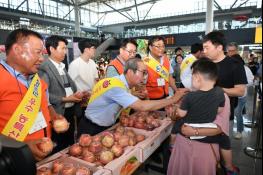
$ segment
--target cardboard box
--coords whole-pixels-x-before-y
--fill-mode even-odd
[[[159,133],[155,133],[153,132],[146,138],[147,139],[141,142],[136,145],[136,149],[139,149],[140,153],[140,157],[139,161],[142,163],[146,161],[155,151],[156,150],[157,150],[160,145]]]
[[[154,131],[158,133],[159,133],[159,140],[160,144],[167,138],[171,135],[172,130],[173,126],[173,121],[171,119],[167,118],[161,121],[161,123],[162,123],[160,127],[155,129]]]
[[[106,165],[104,166],[96,166],[96,164],[87,162],[81,159],[74,157],[70,157],[72,156],[68,157],[73,160],[77,163],[81,163],[79,164],[84,165],[87,167],[91,167],[96,168],[99,170],[106,170],[104,171],[99,171],[99,173],[102,172],[105,174],[100,174],[103,175],[119,175],[122,168],[128,160],[134,157],[138,160],[139,160],[140,155],[139,150],[133,150],[136,148],[132,146],[129,146],[125,148],[124,151],[123,155],[118,158],[115,159]],[[96,173],[97,174],[92,174],[95,175],[101,175]],[[138,162],[139,164],[139,161]]]
[[[50,156],[44,159],[43,160],[36,163],[36,166],[39,167],[50,162],[52,162],[57,159],[62,158],[69,157],[68,153],[67,155],[69,148],[67,148]]]
[[[98,166],[100,167],[96,167],[96,165],[92,163],[87,162],[81,159],[79,159],[75,157],[70,157],[70,159],[74,160],[74,161],[83,165],[87,167],[91,167],[97,171],[94,171],[93,175],[111,175],[111,171],[108,170],[103,168],[104,167]]]
[[[111,171],[96,167],[89,164],[84,161],[80,161],[80,159],[77,159],[73,157],[62,157],[64,158],[59,158],[47,163],[40,166],[39,165],[37,169],[39,169],[43,167],[48,167],[46,168],[52,169],[53,163],[55,160],[59,160],[66,164],[69,163],[74,165],[74,167],[83,167],[87,168],[91,170],[93,175],[111,175]]]
[[[104,169],[110,170],[112,175],[128,175],[133,173],[140,165],[139,158],[140,160],[140,150],[134,148],[133,150],[127,153],[125,153],[120,157],[107,164],[108,165],[104,166]]]

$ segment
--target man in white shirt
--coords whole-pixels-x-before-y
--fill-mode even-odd
[[[69,69],[68,72],[70,76],[75,83],[77,87],[78,91],[87,92],[91,92],[93,88],[99,77],[98,76],[98,71],[96,65],[96,64],[93,59],[94,59],[96,50],[96,44],[91,42],[86,39],[82,40],[78,43],[78,46],[81,52],[81,56],[77,58],[69,65]]]
[[[244,65],[245,70],[248,83],[246,89],[244,96],[240,97],[238,97],[238,104],[236,108],[235,109],[235,114],[237,121],[237,131],[235,135],[234,136],[235,139],[241,139],[242,137],[242,132],[244,131],[243,116],[243,109],[245,108],[247,100],[247,87],[249,86],[253,86],[254,75],[253,74],[249,67],[246,66],[244,61],[242,57],[240,56],[238,51],[238,47],[237,43],[233,42],[227,45],[227,48],[228,56],[239,61],[240,61],[241,64]]]
[[[185,88],[191,89],[192,87],[192,72],[191,67],[194,62],[202,56],[203,48],[202,44],[196,43],[191,46],[191,54],[186,57],[181,64],[180,68],[181,72],[180,71],[180,76],[182,83],[183,84]]]

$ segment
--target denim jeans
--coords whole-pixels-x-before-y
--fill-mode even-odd
[[[237,119],[237,132],[238,132],[242,133],[244,129],[243,119],[243,115],[242,112],[246,104],[247,99],[246,95],[245,97],[239,97],[238,100],[238,105],[235,110],[235,115]]]

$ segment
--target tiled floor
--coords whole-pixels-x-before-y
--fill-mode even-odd
[[[245,131],[243,133],[243,138],[239,140],[234,139],[233,136],[236,130],[236,121],[232,122],[231,121],[230,132],[231,130],[230,135],[232,144],[233,154],[233,161],[235,165],[239,167],[241,171],[240,175],[261,175],[262,173],[262,160],[260,159],[254,159],[248,156],[244,153],[244,148],[248,146],[254,147],[256,142],[257,128],[252,129],[247,127],[245,127]],[[247,115],[244,116],[245,121],[251,121],[252,117],[253,105],[253,90],[250,88],[249,90],[247,106],[246,108],[247,110]],[[135,173],[133,174],[138,175],[162,175],[162,174],[151,170],[147,173],[141,168]],[[262,148],[262,143],[261,141],[260,147]],[[262,140],[262,134],[260,137],[261,137]],[[262,158],[262,154],[261,152],[261,156]]]

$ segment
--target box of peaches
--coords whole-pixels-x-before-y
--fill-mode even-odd
[[[162,124],[163,119],[166,117],[166,113],[163,111],[152,111],[150,112],[135,112],[134,114],[130,115],[128,115],[124,113],[121,114],[120,119],[120,124],[125,127],[130,127],[144,130],[151,131],[155,130],[155,129],[160,127]]]
[[[111,173],[110,171],[99,168],[89,165],[84,162],[78,160],[72,157],[70,157],[64,154],[64,155],[52,160],[47,162],[44,164],[38,166],[37,171],[37,175],[111,175]]]
[[[168,137],[170,136],[172,130],[173,124],[172,120],[170,118],[166,117],[166,112],[164,111],[152,111],[150,112],[135,112],[135,113],[131,115],[126,115],[124,112],[120,117],[120,125],[130,128],[136,128],[142,131],[149,131],[156,132],[158,136],[157,140],[161,143]]]
[[[98,168],[101,167],[107,170],[110,170],[112,175],[124,174],[128,174],[136,168],[140,163],[141,157],[141,153],[139,149],[136,149],[136,145],[138,145],[148,139],[153,137],[154,133],[144,132],[140,132],[135,129],[128,129],[122,126],[116,125],[113,127],[95,136],[91,136],[87,134],[81,135],[79,142],[71,146],[68,150],[68,155],[74,157],[77,159],[83,161],[89,165],[94,166]],[[126,166],[130,168],[122,168]]]
[[[129,172],[139,165],[140,153],[138,149],[134,149],[136,144],[141,142],[145,140],[147,136],[142,134],[136,134],[133,130],[128,130],[121,126],[118,126],[113,129],[105,131],[97,135],[93,136],[86,134],[80,135],[79,142],[73,145],[66,149],[61,151],[42,161],[38,165],[38,173],[47,172],[56,173],[53,163],[57,161],[62,158],[67,161],[70,159],[70,161],[75,163],[74,167],[81,165],[86,168],[96,168],[93,174],[97,175],[97,170],[105,170],[103,175],[107,175],[107,173],[116,175],[121,174],[128,174],[127,169]],[[77,169],[74,169],[73,173],[67,173],[71,175],[75,173]],[[59,170],[59,175],[62,174],[62,169]],[[128,169],[122,167],[129,165]],[[68,168],[68,162],[66,162],[66,168]],[[127,173],[123,173],[124,170]]]

